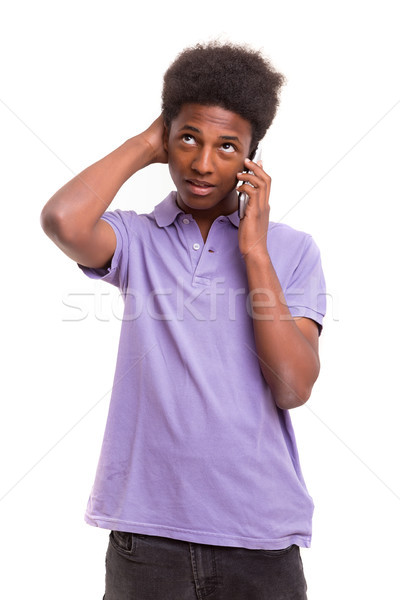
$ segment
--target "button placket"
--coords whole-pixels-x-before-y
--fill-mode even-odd
[[[203,245],[198,241],[201,236],[200,231],[194,219],[190,215],[182,216],[180,221],[182,225],[182,230],[186,239],[187,246],[191,263],[191,269],[192,275],[194,275],[198,265],[199,259],[200,261],[201,251],[199,254],[199,251]]]
[[[219,233],[214,230],[219,230],[224,221],[223,217],[214,221],[208,233],[207,239],[203,246],[203,250],[200,255],[195,268],[193,276],[193,283],[204,286],[211,286],[216,274],[216,270],[218,261],[216,255],[218,251],[218,244],[216,248],[215,242],[218,238]],[[193,244],[193,249],[197,250],[201,249],[202,245],[200,244]]]
[[[199,239],[201,236],[200,229],[195,220],[189,216],[181,217],[181,221],[190,253],[192,265],[192,285],[199,286],[210,286],[215,275],[216,261],[215,257],[218,249],[215,245],[215,236],[216,232],[215,229],[219,230],[226,220],[226,217],[221,217],[215,220],[211,226],[206,242],[201,238],[201,243]]]

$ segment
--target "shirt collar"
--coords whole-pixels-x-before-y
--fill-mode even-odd
[[[185,212],[177,205],[176,200],[177,192],[173,191],[161,202],[154,207],[154,214],[158,227],[165,227],[173,223],[178,214]],[[236,211],[226,216],[234,226],[238,228],[240,220],[237,211]]]

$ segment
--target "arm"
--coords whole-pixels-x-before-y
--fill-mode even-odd
[[[239,246],[246,265],[252,312],[256,348],[261,370],[266,381],[271,388],[276,403],[279,408],[288,409],[302,405],[307,401],[319,373],[318,340],[318,328],[315,322],[307,318],[293,319],[284,299],[284,294],[268,253],[266,241],[269,219],[269,196],[271,180],[258,164],[252,163],[250,167],[254,175],[238,174],[238,178],[247,179],[254,187],[245,184],[238,189],[246,192],[250,197],[245,216],[241,221],[239,227]]]
[[[41,214],[41,224],[45,232],[59,248],[73,260],[83,265],[94,268],[109,266],[116,247],[116,238],[112,227],[101,218],[123,183],[139,170],[152,163],[158,162],[167,163],[167,156],[162,143],[164,124],[161,115],[146,131],[128,140],[118,148],[80,173],[54,194],[44,207]]]

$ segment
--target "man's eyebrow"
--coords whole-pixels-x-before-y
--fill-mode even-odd
[[[230,140],[240,142],[240,139],[236,136],[219,136],[219,139]]]
[[[186,124],[182,127],[181,127],[179,131],[181,131],[185,129],[188,129],[197,133],[201,133],[202,132],[198,129],[192,126]]]

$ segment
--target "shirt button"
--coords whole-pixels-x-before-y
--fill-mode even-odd
[[[196,243],[193,244],[193,249],[197,251],[198,250],[200,249],[200,244]]]
[[[184,224],[188,224],[190,222],[189,219],[185,218],[184,217],[183,222]]]

